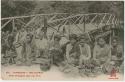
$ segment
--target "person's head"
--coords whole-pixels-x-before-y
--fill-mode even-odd
[[[98,39],[98,45],[103,46],[104,46],[106,42],[105,42],[104,38],[100,37]]]
[[[9,31],[6,31],[6,34],[9,34]]]
[[[54,37],[54,41],[60,41],[61,40],[61,36],[59,35],[55,35]]]
[[[69,37],[70,42],[72,45],[76,43],[77,41],[77,35],[75,34],[71,34]]]
[[[31,32],[30,27],[27,27],[26,30],[27,32]]]
[[[79,41],[80,45],[84,45],[86,42],[85,36],[80,36],[80,37]]]
[[[23,26],[21,29],[21,32],[24,32],[25,30]]]
[[[112,46],[117,46],[118,44],[118,38],[117,37],[113,37],[112,42]]]
[[[5,34],[5,32],[3,31],[1,31],[1,35]]]
[[[28,34],[27,33],[26,40],[27,42],[31,42],[32,40],[32,35]]]

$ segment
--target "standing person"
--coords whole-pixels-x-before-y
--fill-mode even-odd
[[[53,64],[57,65],[58,67],[59,65],[63,60],[65,58],[63,56],[61,47],[60,43],[61,37],[60,35],[56,35],[54,36],[54,40],[50,45],[50,54],[52,55],[53,59]]]
[[[6,51],[6,38],[5,40],[6,35],[5,32],[2,31],[1,34],[1,55],[4,56]]]
[[[18,31],[16,35],[16,37],[14,43],[16,50],[17,56],[16,61],[17,66],[18,65],[22,64],[23,59],[22,48],[23,48],[22,45],[25,39],[27,34],[26,30],[22,27],[21,30]]]
[[[44,57],[46,53],[47,51],[48,53],[49,46],[47,38],[44,36],[46,36],[44,32],[44,28],[43,30],[44,27],[37,29],[36,32],[35,43],[37,47],[37,53],[36,57]]]
[[[36,57],[40,57],[40,51],[42,44],[41,46],[41,42],[43,35],[43,33],[41,29],[43,28],[38,28],[37,30],[36,28],[35,37],[35,44],[37,48],[36,54],[37,52]]]
[[[2,46],[2,53],[1,51],[2,55],[1,57],[3,58],[1,59],[5,61],[1,63],[5,64],[9,64],[9,61],[10,57],[9,59],[10,55],[9,57],[8,52],[9,46],[7,46],[11,43],[8,42],[8,37],[10,36],[9,33],[9,31],[4,32],[6,33],[2,32],[2,39],[1,40],[2,44],[1,48]]]
[[[31,34],[27,34],[26,37],[26,38],[23,44],[23,53],[24,63],[27,65],[31,65],[31,60],[32,62],[33,58],[35,51],[35,46],[33,42],[32,43],[33,36]]]
[[[93,52],[93,58],[95,62],[96,65],[97,63],[97,66],[100,66],[105,74],[109,69],[106,69],[109,67],[107,67],[111,59],[111,49],[109,45],[107,44],[106,44],[105,40],[101,37],[100,38],[99,37],[97,41],[97,45],[95,45]]]
[[[8,42],[7,45],[8,49],[7,47],[7,53],[9,57],[9,63],[14,64],[15,62],[15,60],[14,60],[16,56],[16,54],[15,49],[13,44],[14,40],[14,36],[12,32],[11,32],[8,37],[7,42]]]

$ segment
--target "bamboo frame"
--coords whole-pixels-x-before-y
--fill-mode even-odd
[[[82,30],[78,25],[74,24],[72,20],[71,21],[75,26],[79,28],[80,31],[82,31]]]
[[[104,15],[102,20],[101,21],[102,24],[103,22],[104,21],[106,16],[109,15],[110,15],[109,19],[106,24],[106,26],[109,22],[111,18],[112,18],[112,23],[114,24],[118,23],[118,22],[115,16],[113,18],[112,17],[112,14],[106,13],[95,13],[85,14],[81,14],[73,15],[75,14],[70,15],[66,13],[56,13],[52,14],[39,14],[27,16],[22,16],[12,17],[4,18],[0,19],[3,21],[4,20],[8,20],[8,19],[10,20],[3,24],[2,27],[2,28],[6,26],[10,21],[11,23],[11,20],[13,20],[13,24],[12,22],[14,29],[15,27],[15,20],[17,20],[23,24],[24,24],[25,27],[30,26],[28,27],[32,27],[30,24],[33,22],[37,22],[33,20],[35,20],[35,18],[40,17],[53,15],[55,16],[52,16],[48,22],[48,26],[53,29],[57,31],[58,33],[60,28],[61,27],[65,25],[69,22],[70,22],[70,25],[72,21],[72,25],[73,24],[77,27],[79,27],[77,28],[81,31],[83,31],[79,26],[75,24],[78,20],[80,25],[80,23],[84,23],[83,22],[84,17],[92,15],[95,15],[90,22],[91,23],[93,23],[95,19],[96,19],[98,15]],[[21,20],[19,19],[26,18],[28,17],[34,17],[27,23],[25,23]],[[61,18],[53,20],[57,15],[61,15],[65,18]],[[57,29],[52,26],[59,26],[58,29]],[[63,16],[67,14],[67,15],[69,16],[65,17]],[[75,17],[75,21],[73,20]],[[37,19],[40,20],[42,19]],[[76,18],[77,17],[79,18]],[[61,24],[58,24],[59,23]]]
[[[80,21],[79,22],[80,25],[83,21],[84,17],[84,16],[82,16]]]
[[[102,19],[99,25],[101,25],[103,22],[106,16],[106,14],[105,14]]]
[[[12,28],[17,30],[15,26],[15,20],[13,18],[12,23]],[[12,31],[13,31],[13,30],[12,29]]]
[[[56,15],[55,15],[49,19],[48,22],[50,22],[55,18],[58,16]]]
[[[109,23],[112,16],[112,14],[111,14],[106,24],[108,24]]]
[[[61,14],[68,14],[66,13],[54,13],[50,14],[38,14],[26,16],[19,16],[11,17],[1,18],[1,20],[13,19],[24,18],[32,17],[37,16],[43,16],[48,15],[46,16],[50,15]]]
[[[116,17],[115,18],[115,14],[112,20],[112,24],[114,24],[114,21]]]
[[[5,27],[8,23],[12,21],[14,19],[11,19],[9,20],[5,23],[3,23],[5,24],[1,26],[1,29]]]
[[[34,21],[36,18],[36,16],[34,17],[24,26],[27,27],[33,22],[34,22]]]
[[[98,15],[96,15],[91,21],[90,23],[94,23],[93,22],[96,18]]]

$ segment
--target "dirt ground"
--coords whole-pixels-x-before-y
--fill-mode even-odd
[[[123,80],[124,76],[121,74],[116,74],[116,75],[115,79],[114,76],[112,79],[110,75],[106,75],[102,74],[96,77],[82,77],[78,75],[76,76],[71,77],[70,75],[67,75],[63,73],[60,71],[59,71],[58,67],[54,66],[52,66],[50,70],[45,72],[41,71],[39,65],[25,66],[21,66],[12,65],[8,66],[2,66],[1,74],[2,79],[6,80],[8,79],[13,80],[11,79],[15,80],[13,79],[24,80],[22,79],[29,80]]]

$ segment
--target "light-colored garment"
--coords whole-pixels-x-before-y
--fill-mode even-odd
[[[23,42],[26,38],[27,32],[25,31],[23,32],[18,32],[16,35],[15,42]]]
[[[93,56],[94,60],[104,61],[108,61],[107,62],[111,60],[111,47],[109,45],[105,44],[104,47],[100,47],[99,45],[95,45],[93,52]]]
[[[89,45],[88,44],[84,44],[83,48],[81,45],[79,45],[80,49],[80,58],[84,60],[86,60],[90,59],[91,55],[91,50]]]
[[[14,43],[16,43],[20,45],[17,47],[16,48],[17,57],[17,61],[22,61],[23,56],[22,52],[23,48],[22,45],[26,38],[27,32],[25,31],[23,32],[18,32],[15,39]]]
[[[17,56],[16,61],[19,62],[17,61],[22,61],[23,56],[22,53],[23,47],[21,46],[19,47],[17,47],[16,50]]]
[[[105,46],[101,48],[99,45],[96,45],[94,48],[93,55],[96,59],[105,58],[106,57],[107,58],[111,57],[111,50],[110,46],[106,45],[103,45]]]
[[[124,51],[122,46],[120,45],[115,46],[117,47],[113,47],[112,45],[111,50],[111,55],[112,53],[111,57],[112,55],[112,60],[117,60],[118,59],[122,60],[124,58],[123,55]]]
[[[81,66],[84,64],[82,63],[87,64],[88,64],[90,60],[91,56],[91,50],[89,45],[88,44],[84,44],[84,46],[79,45],[80,49],[80,53],[79,64]]]
[[[38,28],[35,32],[35,37],[38,39],[42,39],[43,38],[43,34],[44,34],[42,30],[41,32],[41,28]]]
[[[48,46],[48,40],[42,36],[44,35],[43,31],[41,31],[41,28],[38,28],[35,33],[35,39],[36,37],[35,41],[36,47],[39,49],[46,49]]]
[[[68,42],[70,41],[65,37],[62,37],[60,41],[60,44],[61,46],[67,43]]]
[[[80,51],[78,44],[76,42],[74,45],[68,44],[66,47],[66,58],[68,62],[69,63],[75,66],[77,66],[79,62],[79,58],[80,54],[79,51],[80,53],[79,49]]]

